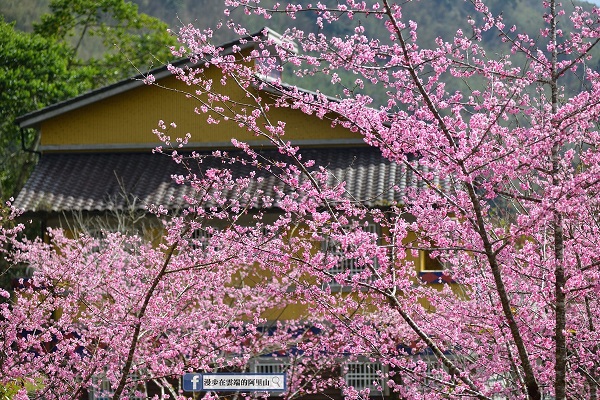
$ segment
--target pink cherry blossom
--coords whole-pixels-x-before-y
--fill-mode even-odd
[[[277,149],[270,156],[235,137],[232,151],[186,152],[189,135],[177,139],[162,120],[154,133],[163,141],[156,157],[169,155],[188,170],[173,181],[189,188],[178,213],[156,204],[147,209],[162,222],[161,239],[151,242],[141,236],[107,232],[101,237],[83,235],[74,239],[59,230],[50,230],[51,243],[25,240],[3,220],[0,238],[7,257],[36,271],[0,308],[0,381],[43,380],[36,395],[52,398],[76,397],[96,384],[100,374],[115,388],[114,399],[133,395],[138,380],[163,384],[171,398],[187,398],[173,382],[185,372],[249,371],[257,360],[285,360],[289,385],[282,397],[289,399],[334,389],[353,400],[393,392],[401,399],[597,398],[600,379],[599,289],[600,283],[600,156],[597,123],[600,117],[600,75],[590,68],[600,33],[598,9],[565,11],[557,1],[544,1],[541,34],[532,38],[517,27],[507,28],[482,0],[472,0],[472,14],[454,37],[438,38],[427,46],[418,40],[423,27],[403,15],[404,2],[378,1],[276,5],[271,10],[257,0],[226,1],[223,27],[245,37],[229,53],[212,43],[213,31],[182,26],[175,55],[192,57],[194,66],[169,70],[189,86],[191,97],[198,101],[196,112],[212,125],[230,120]],[[348,129],[380,152],[382,160],[406,171],[407,182],[387,182],[381,190],[400,192],[403,201],[370,208],[368,199],[354,197],[342,178],[333,179],[329,165],[319,165],[286,134],[287,122],[270,119],[273,108],[290,108]],[[252,38],[233,16],[236,8],[267,19],[278,13],[293,21],[303,13],[314,17],[315,29],[309,32],[291,27],[276,41],[267,33]],[[269,78],[284,65],[299,77],[322,74],[331,86],[312,92]],[[376,369],[372,388],[355,387],[345,377],[353,363],[368,363]],[[345,86],[335,98],[325,95],[336,90],[349,71],[356,86],[380,85],[387,97],[380,106],[369,96]],[[425,283],[418,269],[430,254],[444,271],[430,271],[439,283]],[[380,20],[387,37],[374,37],[359,24],[366,16]],[[233,99],[219,91],[222,83],[243,88],[246,97]],[[485,49],[480,39],[489,33],[501,39],[493,54]],[[352,27],[345,36],[326,34],[325,25]],[[202,71],[215,67],[222,71],[220,82],[206,79]],[[255,184],[274,177],[269,193]],[[568,82],[578,76],[577,92]],[[220,167],[204,168],[209,159]],[[254,52],[241,49],[253,42]]]

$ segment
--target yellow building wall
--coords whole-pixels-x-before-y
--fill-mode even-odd
[[[152,131],[158,127],[158,121],[163,120],[168,126],[172,121],[178,125],[176,129],[170,128],[168,133],[173,140],[177,137],[184,137],[188,131],[191,135],[190,143],[201,148],[203,144],[228,143],[233,138],[243,141],[257,141],[257,137],[240,127],[235,122],[222,120],[218,125],[206,123],[207,115],[194,113],[194,109],[202,104],[196,99],[187,97],[183,92],[192,92],[196,89],[170,76],[159,81],[160,85],[170,89],[153,86],[141,86],[95,102],[44,121],[41,127],[41,147],[60,150],[60,146],[88,146],[100,151],[105,144],[108,151],[118,149],[120,145],[124,147],[150,147],[160,143]],[[269,115],[273,123],[279,120],[286,122],[286,140],[295,140],[308,141],[314,140],[359,138],[359,136],[341,127],[331,128],[331,122],[307,115],[298,110],[273,108]],[[214,89],[228,95],[232,100],[245,102],[249,100],[241,89],[232,83],[225,86],[220,85],[220,71],[211,68],[206,75],[213,80]],[[265,100],[272,97],[267,93],[260,93]]]

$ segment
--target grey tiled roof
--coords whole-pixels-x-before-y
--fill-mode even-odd
[[[165,155],[142,153],[105,153],[83,154],[72,153],[68,154],[46,154],[42,156],[32,175],[15,201],[15,206],[27,212],[102,211],[124,209],[132,204],[140,210],[150,204],[161,204],[170,208],[177,208],[183,205],[183,195],[192,193],[189,186],[175,184],[170,176],[177,174],[186,174],[185,169]],[[348,195],[371,206],[389,205],[400,202],[407,188],[416,184],[412,173],[406,171],[404,166],[392,163],[382,157],[378,149],[367,147],[306,149],[301,152],[304,160],[315,159],[315,166],[325,166],[330,172],[330,183],[334,184],[342,180],[346,182]],[[276,200],[273,206],[277,206],[277,197],[273,186],[289,191],[280,181],[264,170],[256,175],[265,178],[259,183],[255,181],[250,189],[261,189]],[[241,176],[250,172],[250,167],[238,164],[226,165],[212,157],[206,157],[200,167],[199,172],[203,169],[228,167],[234,176]],[[264,150],[259,153],[268,158],[282,157],[274,150]],[[399,190],[390,190],[394,184]],[[233,156],[242,153],[229,152]]]

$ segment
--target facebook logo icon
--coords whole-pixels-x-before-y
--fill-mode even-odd
[[[183,390],[187,392],[202,391],[202,374],[188,373],[183,375]]]

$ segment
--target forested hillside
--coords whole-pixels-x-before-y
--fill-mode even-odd
[[[404,8],[404,14],[418,22],[421,27],[420,41],[429,41],[439,36],[447,36],[454,33],[459,24],[466,26],[467,17],[472,13],[472,6],[469,1],[451,0],[425,0],[408,4]],[[133,0],[139,7],[139,11],[161,19],[174,29],[183,24],[191,23],[200,28],[214,27],[218,21],[223,20],[223,2],[219,0]],[[487,2],[494,13],[502,12],[507,26],[516,25],[534,35],[539,28],[542,2],[538,0],[494,0]],[[47,12],[49,0],[3,0],[0,4],[0,12],[7,22],[15,21],[17,29],[30,31],[34,23],[38,21],[43,13]],[[245,17],[245,25],[257,29],[265,25],[281,32],[287,28],[287,20],[274,18],[268,21],[257,17]],[[367,30],[384,35],[383,27],[377,21],[365,19],[363,23]],[[317,27],[310,24],[311,16],[306,14],[298,17],[297,24],[309,31]],[[215,32],[216,39],[226,41],[232,37],[225,30]],[[261,3],[265,8],[275,4],[277,0],[266,0]],[[592,8],[591,3],[574,1],[574,4]],[[565,7],[569,8],[571,1],[565,1]],[[306,4],[315,3],[311,0],[304,0]]]
[[[430,45],[436,37],[450,37],[460,28],[469,34],[468,16],[474,12],[470,1],[444,0],[423,0],[418,2],[409,3],[404,6],[404,14],[418,23],[420,32],[419,41],[424,46]],[[175,31],[183,24],[193,23],[197,28],[214,28],[218,22],[225,19],[223,12],[223,2],[216,0],[133,0],[139,7],[139,11],[164,20]],[[493,0],[486,3],[494,13],[502,13],[507,26],[515,25],[529,33],[533,37],[537,37],[541,24],[542,2],[538,0]],[[6,0],[0,3],[0,12],[7,22],[15,21],[17,29],[30,31],[34,23],[39,20],[42,14],[48,11],[49,0]],[[283,31],[289,27],[289,19],[275,17],[267,21],[260,17],[243,15],[241,12],[233,17],[243,21],[245,26],[255,31],[266,25],[277,31]],[[384,27],[373,18],[367,18],[360,22],[371,36],[385,38],[387,34]],[[289,73],[285,77],[288,82],[299,84],[310,89],[322,88],[325,83],[322,76],[319,80],[305,78],[300,81]],[[305,31],[316,31],[317,27],[314,23],[315,14],[299,14],[295,23]],[[93,41],[88,41],[83,55],[94,56],[103,51],[102,45]],[[215,30],[214,41],[218,43],[233,39],[232,31],[225,29]],[[323,29],[327,34],[344,35],[352,30],[353,26],[347,25],[347,32],[340,31],[339,26],[324,25]],[[484,39],[487,43],[486,47],[493,53],[494,45],[499,38],[487,35]],[[573,4],[591,8],[591,3],[569,1],[564,3],[568,9]],[[276,4],[277,0],[266,0],[261,3],[265,8]],[[366,92],[377,98],[378,88],[371,88]],[[306,5],[313,3],[312,0],[303,0]],[[141,65],[142,70],[147,66]]]

